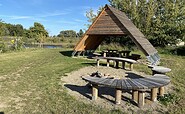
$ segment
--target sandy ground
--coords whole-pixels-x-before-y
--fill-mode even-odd
[[[150,98],[149,93],[146,92],[146,96],[145,100],[146,104],[145,105],[142,109],[137,107],[137,104],[131,100],[132,96],[130,91],[123,91],[122,94],[122,99],[121,104],[117,105],[115,103],[115,89],[106,87],[99,87],[98,99],[96,101],[92,101],[91,98],[91,87],[86,84],[88,83],[81,79],[81,76],[86,76],[98,71],[99,72],[103,75],[108,75],[112,76],[116,78],[126,78],[128,73],[138,74],[144,76],[146,75],[143,73],[139,73],[135,71],[128,71],[121,69],[116,69],[111,67],[99,66],[100,67],[93,66],[89,66],[70,73],[66,74],[66,76],[62,77],[61,80],[63,82],[64,86],[68,91],[70,95],[74,96],[75,98],[84,102],[85,103],[93,104],[94,105],[111,110],[115,109],[119,109],[122,110],[122,111],[130,114],[135,113],[143,113],[143,111],[147,111],[149,114],[150,112],[155,114],[165,112],[167,111],[164,106],[157,102],[159,101],[153,102],[149,101],[151,100],[146,100]]]

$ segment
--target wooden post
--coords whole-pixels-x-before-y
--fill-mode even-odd
[[[157,101],[157,92],[158,88],[154,88],[152,89],[151,90],[151,100],[153,101]]]
[[[138,107],[140,107],[140,108],[144,106],[145,102],[145,91],[138,91]]]
[[[109,67],[109,62],[111,61],[107,59],[107,67]]]
[[[97,59],[97,66],[99,66],[99,63],[100,59]]]
[[[94,85],[93,83],[92,88],[92,100],[96,100],[98,96],[98,85]]]
[[[115,99],[115,103],[118,104],[122,103],[121,102],[121,98],[122,90],[118,89],[116,89]]]
[[[138,101],[138,91],[136,90],[132,90],[132,100],[136,102]]]
[[[160,96],[164,96],[164,90],[165,92],[164,87],[160,87],[159,90],[159,94]]]
[[[133,63],[130,63],[130,70],[133,70]]]
[[[122,68],[125,69],[125,63],[126,62],[122,61]]]
[[[103,52],[103,57],[106,57],[106,52]]]

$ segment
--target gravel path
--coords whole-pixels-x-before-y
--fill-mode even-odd
[[[133,113],[138,113],[138,111],[140,111],[139,113],[143,113],[143,111],[146,112],[144,111],[150,112],[155,114],[156,113],[164,112],[167,110],[157,102],[154,103],[149,100],[146,100],[147,104],[142,109],[138,108],[136,103],[132,102],[131,97],[130,91],[123,91],[122,94],[122,100],[120,105],[115,105],[114,100],[115,100],[114,93],[115,95],[115,91],[113,88],[103,87],[99,87],[99,93],[98,98],[95,102],[91,100],[91,89],[84,80],[81,79],[81,76],[84,76],[89,75],[94,72],[99,72],[103,75],[108,75],[112,76],[116,78],[126,78],[128,72],[129,73],[138,74],[144,76],[146,75],[143,73],[139,73],[135,71],[126,71],[122,69],[116,69],[111,67],[99,66],[100,67],[93,66],[89,66],[91,67],[86,67],[70,73],[66,74],[66,76],[62,77],[61,80],[63,82],[64,86],[68,91],[69,94],[73,96],[77,99],[83,101],[84,103],[88,103],[93,104],[97,106],[111,110],[115,109],[119,109],[123,111],[124,112],[132,114]],[[146,94],[146,97],[149,97],[149,94]]]

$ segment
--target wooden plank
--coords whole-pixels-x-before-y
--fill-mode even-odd
[[[121,84],[122,84],[121,87],[123,89],[128,89],[126,85],[126,81],[123,79],[124,80],[120,80],[122,81]]]
[[[133,83],[139,87],[136,89],[148,89],[148,87],[144,85],[143,84],[138,82],[137,80],[133,79],[132,78],[132,83]]]
[[[144,87],[140,84],[133,81],[133,79],[128,80],[127,81],[132,87],[132,89],[145,89],[141,87]]]
[[[125,82],[128,89],[132,89],[132,86],[129,82],[130,79],[125,79]]]
[[[117,88],[117,85],[118,79],[114,79],[114,80],[111,85],[111,87]]]
[[[160,84],[155,82],[151,82],[151,81],[144,79],[146,78],[141,78],[139,79],[134,79],[136,80],[140,83],[148,87],[148,89],[155,87],[158,87],[162,85]]]
[[[117,82],[117,83],[116,87],[119,88],[123,87],[122,86],[122,80],[119,79]]]

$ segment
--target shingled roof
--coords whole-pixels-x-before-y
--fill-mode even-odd
[[[101,43],[104,39],[105,37],[111,35],[111,36],[118,35],[128,35],[140,50],[148,57],[149,61],[154,62],[158,61],[159,59],[159,55],[158,57],[157,51],[152,45],[146,38],[124,13],[110,6],[106,5],[102,11],[97,17],[96,19],[86,32],[84,36],[81,39],[76,45],[74,49],[74,52],[90,50],[96,50],[96,49]]]

